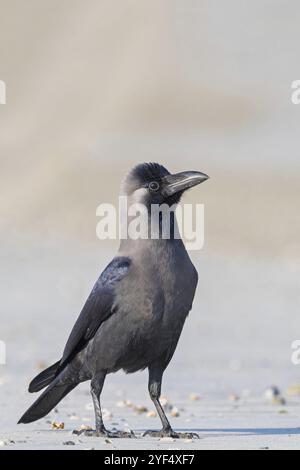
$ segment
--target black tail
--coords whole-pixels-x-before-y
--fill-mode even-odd
[[[47,415],[68,393],[78,385],[77,383],[67,384],[62,384],[55,380],[43,393],[25,413],[19,421],[18,424],[22,423],[26,424],[37,420]]]
[[[42,372],[33,379],[30,384],[28,389],[30,393],[37,392],[41,390],[50,384],[54,379],[57,373],[59,365],[60,365],[60,361],[57,362]]]

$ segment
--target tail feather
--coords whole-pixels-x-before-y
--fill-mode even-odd
[[[54,381],[43,393],[24,414],[19,421],[18,424],[22,423],[26,424],[37,420],[47,415],[68,393],[78,385],[78,383],[64,384],[59,383],[58,381]]]
[[[60,361],[58,361],[35,377],[31,382],[28,389],[30,393],[37,392],[41,390],[50,384],[54,379],[57,373],[59,365],[60,365]]]

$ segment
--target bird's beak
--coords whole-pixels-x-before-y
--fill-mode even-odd
[[[162,180],[163,186],[162,191],[165,197],[171,196],[179,192],[183,192],[186,190],[206,181],[210,177],[204,173],[193,171],[187,171],[165,176]]]

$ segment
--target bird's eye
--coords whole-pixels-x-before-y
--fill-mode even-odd
[[[160,187],[158,182],[154,181],[155,182],[150,182],[149,185],[150,192],[151,191],[155,192],[159,190],[159,186]]]

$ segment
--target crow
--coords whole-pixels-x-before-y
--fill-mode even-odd
[[[21,418],[18,423],[30,423],[45,416],[70,392],[81,382],[91,380],[91,392],[95,413],[95,430],[84,431],[86,435],[116,437],[131,437],[127,433],[119,431],[108,431],[103,424],[100,402],[100,398],[106,375],[121,370],[131,373],[148,368],[149,375],[148,388],[150,397],[154,404],[162,424],[161,431],[147,431],[143,434],[155,437],[191,437],[194,433],[180,433],[174,432],[159,401],[163,374],[173,356],[187,316],[191,309],[198,280],[198,274],[188,255],[182,240],[176,231],[176,217],[172,211],[170,237],[164,237],[162,232],[163,222],[161,212],[157,222],[159,226],[159,236],[155,238],[124,237],[121,241],[118,253],[97,280],[72,330],[60,360],[35,377],[29,385],[29,392],[37,392],[48,387]],[[150,221],[152,207],[166,205],[171,209],[177,205],[186,190],[208,179],[206,174],[194,171],[188,171],[172,174],[164,167],[157,163],[143,163],[133,168],[124,180],[122,194],[128,198],[128,205],[135,203],[144,204]]]

